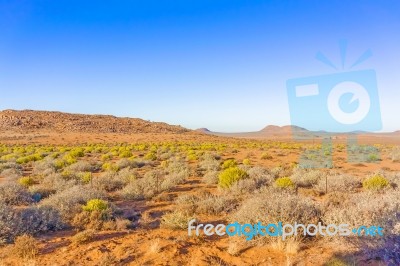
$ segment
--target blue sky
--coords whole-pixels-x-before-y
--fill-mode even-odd
[[[153,0],[133,1],[33,1],[0,1],[0,109],[33,109],[137,117],[153,121],[162,121],[191,128],[206,127],[215,131],[247,131],[258,130],[269,124],[282,125],[290,124],[290,118],[286,82],[290,78],[324,75],[345,71],[366,49],[371,49],[374,56],[351,70],[376,69],[383,124],[383,130],[388,131],[400,129],[397,116],[400,112],[399,98],[400,80],[400,1],[245,1],[229,0],[157,1]],[[338,43],[342,39],[349,40],[344,69],[335,70],[314,59],[319,50],[340,66],[340,53]]]

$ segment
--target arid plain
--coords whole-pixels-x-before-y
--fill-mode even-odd
[[[331,136],[332,148],[322,144],[323,136],[313,133],[309,140],[300,142],[292,139],[290,127],[268,127],[256,133],[232,134],[214,133],[204,129],[193,131],[182,127],[136,119],[48,112],[7,110],[0,112],[0,240],[0,265],[400,265],[400,136],[399,132],[380,134],[360,134],[358,146],[348,146],[345,135]],[[213,236],[188,236],[187,225],[193,217],[200,223],[225,224],[235,221],[242,223],[272,222],[299,223],[345,223],[354,227],[376,225],[384,227],[384,237],[337,237],[305,236],[290,237],[284,241],[274,237],[257,237],[247,242],[243,237]],[[332,158],[332,163],[321,169],[303,168],[316,162],[325,163],[322,158]],[[355,153],[362,161],[350,160]]]

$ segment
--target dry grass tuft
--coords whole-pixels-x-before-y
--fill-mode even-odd
[[[14,245],[12,248],[12,254],[21,259],[34,259],[39,253],[38,244],[37,242],[32,236],[28,235],[23,235],[16,238]]]

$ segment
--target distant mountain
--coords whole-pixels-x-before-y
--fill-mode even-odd
[[[205,128],[198,129],[197,131],[205,134],[219,136],[227,137],[246,138],[265,139],[286,138],[305,139],[314,138],[329,138],[329,137],[341,139],[345,137],[349,134],[355,134],[368,137],[369,136],[400,136],[400,131],[393,132],[389,133],[374,133],[362,131],[356,131],[348,133],[333,133],[321,130],[319,131],[310,131],[304,128],[293,125],[279,126],[269,125],[258,131],[252,132],[224,133],[222,132],[214,132],[209,130]]]
[[[290,137],[294,131],[297,134],[308,134],[311,132],[301,127],[293,126],[281,126],[283,127],[273,125],[269,125],[259,131],[251,132],[228,133],[220,132],[215,132],[211,131],[206,128],[197,129],[197,131],[206,134],[225,137],[248,138],[263,138]]]
[[[209,129],[205,128],[201,128],[194,130],[201,133],[211,133],[211,131]]]
[[[109,115],[96,115],[76,114],[48,111],[18,110],[4,110],[0,112],[0,130],[5,131],[24,132],[47,131],[67,133],[77,132],[86,133],[120,133],[124,134],[143,133],[183,133],[192,131],[180,126],[175,126],[160,122],[150,122],[137,118],[117,117]]]

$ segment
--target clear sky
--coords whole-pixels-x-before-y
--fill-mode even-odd
[[[54,110],[69,112],[137,117],[153,121],[162,121],[191,128],[206,127],[214,131],[247,131],[258,130],[269,124],[285,125],[290,123],[286,81],[292,78],[330,74],[340,72],[316,60],[315,55],[319,50],[339,66],[341,61],[338,40],[348,39],[345,70],[367,49],[372,49],[373,56],[351,70],[376,69],[384,131],[399,129],[400,99],[400,0],[386,1],[297,1],[199,0],[85,1],[65,0],[49,1],[0,0],[0,109],[21,109]]]

